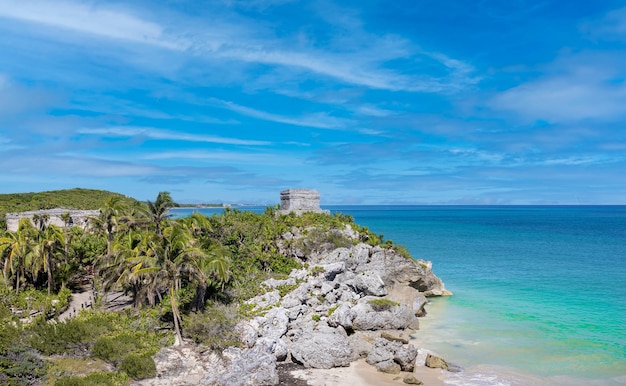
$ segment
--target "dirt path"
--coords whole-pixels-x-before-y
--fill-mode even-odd
[[[63,321],[77,316],[82,309],[94,309],[94,296],[93,292],[89,287],[85,286],[82,292],[78,292],[72,293],[72,297],[67,310],[59,315],[59,321]],[[108,311],[119,311],[133,306],[132,299],[131,298],[118,291],[110,292],[105,295],[99,308],[100,309]]]

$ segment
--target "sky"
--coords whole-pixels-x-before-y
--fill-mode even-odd
[[[159,191],[169,191],[176,202],[277,204],[280,190],[291,188],[318,189],[323,204],[626,204],[626,5],[623,1],[429,0],[363,1],[233,0],[92,1],[70,0],[0,0],[0,193],[33,192],[80,187],[115,191],[141,200],[154,199]]]

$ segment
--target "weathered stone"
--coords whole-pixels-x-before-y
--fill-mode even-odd
[[[390,341],[394,341],[399,342],[403,344],[407,344],[409,343],[409,339],[386,331],[382,332],[381,331],[381,337]]]
[[[329,317],[328,321],[329,325],[333,327],[342,326],[346,330],[352,330],[353,326],[352,322],[355,316],[355,312],[352,312],[352,308],[351,304],[346,302],[342,302],[337,309],[335,309]]]
[[[273,354],[277,361],[283,361],[287,358],[289,351],[288,346],[283,339],[276,339],[265,337],[260,337],[256,342],[255,347],[259,346],[262,351]]]
[[[387,361],[393,361],[394,357],[396,351],[402,347],[402,344],[398,342],[394,342],[386,340],[387,339],[378,338],[375,342],[373,347],[366,359],[366,362],[371,365],[375,365],[375,366],[379,363]]]
[[[322,331],[315,331],[305,332],[296,339],[291,347],[291,354],[294,361],[300,363],[307,368],[316,368],[327,369],[335,367],[342,367],[349,366],[352,359],[352,351],[344,331],[343,335],[338,329],[326,329]]]
[[[253,323],[249,321],[241,321],[235,326],[235,330],[238,334],[239,338],[244,345],[249,348],[253,347],[257,340],[258,336],[258,323]]]
[[[265,280],[262,284],[268,287],[273,288],[277,288],[278,286],[285,285],[295,285],[296,283],[296,279],[292,277],[289,278],[284,280],[278,280],[271,278],[267,280]]]
[[[262,309],[269,307],[280,302],[281,298],[278,290],[273,290],[275,291],[268,292],[264,294],[257,296],[246,301],[247,304],[253,304]]]
[[[366,296],[370,295],[373,296],[383,296],[387,294],[387,290],[385,289],[385,285],[381,278],[375,273],[370,272],[366,272],[356,276],[356,277],[349,282],[345,283],[356,291],[354,292],[360,293]]]
[[[62,208],[53,208],[55,209],[50,209],[13,213],[7,213],[5,216],[6,225],[8,231],[15,232],[18,230],[19,220],[23,218],[29,218],[34,225],[33,216],[48,216],[47,225],[55,225],[62,228],[69,227],[75,227],[77,226],[84,229],[90,226],[89,218],[96,217],[100,214],[100,210],[81,210]],[[62,217],[66,214],[69,214],[68,222],[64,221]]]
[[[243,351],[237,348],[227,348],[222,354],[230,360],[226,370],[218,379],[216,383],[221,386],[245,386],[268,385],[275,385],[279,383],[278,373],[276,367],[276,359],[274,355],[266,351],[268,347],[262,346],[256,346],[252,349]],[[214,384],[205,378],[205,384]]]
[[[414,346],[410,344],[406,344],[397,350],[394,355],[394,361],[400,365],[402,371],[412,372],[415,367],[415,360],[418,353],[418,349]]]
[[[401,371],[401,367],[396,363],[392,360],[385,360],[387,361],[380,362],[375,365],[379,372],[380,371],[386,373],[393,374],[397,374]]]
[[[256,317],[254,320],[258,322],[259,326],[259,336],[278,339],[286,333],[289,321],[289,317],[287,315],[287,311],[283,308],[273,308],[268,311],[264,317]]]
[[[426,314],[425,305],[429,302],[425,295],[414,288],[407,285],[394,285],[388,292],[387,298],[394,301],[407,305],[417,316],[425,316]]]
[[[404,383],[414,385],[423,385],[424,383],[416,378],[414,375],[410,374],[406,376],[405,376],[403,380]]]
[[[171,347],[163,348],[153,356],[156,365],[157,377],[133,382],[139,386],[159,386],[180,385],[187,386],[203,384],[203,379],[208,375],[212,377],[217,377],[221,372],[225,371],[225,362],[216,354],[202,355],[198,352],[190,347]]]
[[[325,279],[329,281],[333,281],[337,275],[343,273],[346,269],[345,263],[342,261],[338,262],[337,262],[324,265],[321,266],[325,271],[324,275]]]
[[[414,329],[417,318],[407,306],[403,305],[392,306],[387,310],[375,311],[368,302],[378,298],[369,297],[361,299],[357,305],[351,308],[355,316],[352,322],[354,330],[369,330],[398,329]]]
[[[448,369],[448,365],[446,361],[442,358],[431,354],[428,354],[425,361],[425,366],[426,366],[430,368],[437,368]]]

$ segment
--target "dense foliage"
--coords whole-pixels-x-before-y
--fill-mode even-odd
[[[156,370],[151,357],[161,346],[186,339],[215,350],[237,344],[233,326],[252,311],[244,301],[262,292],[258,283],[269,277],[284,277],[294,269],[302,268],[307,263],[285,251],[300,251],[300,256],[349,245],[359,241],[373,244],[382,243],[382,237],[355,225],[351,216],[313,213],[278,215],[275,207],[269,207],[262,214],[226,208],[222,214],[207,217],[197,213],[183,219],[172,219],[167,210],[176,205],[168,192],[160,192],[154,202],[142,203],[106,192],[77,189],[70,191],[68,201],[45,201],[44,196],[10,195],[12,200],[29,200],[31,206],[3,206],[13,211],[60,205],[75,208],[93,208],[93,203],[99,203],[100,214],[90,220],[88,229],[53,226],[40,217],[35,225],[28,219],[21,220],[17,232],[4,231],[0,236],[0,296],[0,384],[30,384],[41,377],[60,385],[104,384],[109,385],[126,384],[129,380],[154,376]],[[133,306],[124,313],[108,312],[83,312],[64,322],[52,321],[68,304],[71,288],[93,288],[100,295],[112,291],[122,292],[131,297]],[[90,371],[72,369],[55,355],[71,355],[75,364],[87,359],[107,363],[116,370],[112,373],[93,365]],[[360,239],[355,241],[345,235],[346,223],[359,233]],[[91,192],[90,204],[80,201],[86,192]],[[299,237],[283,237],[291,232],[299,233]],[[294,288],[278,288],[283,295]],[[4,204],[12,202],[5,197]]]

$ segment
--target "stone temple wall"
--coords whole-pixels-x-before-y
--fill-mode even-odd
[[[292,212],[299,214],[306,212],[329,213],[329,211],[320,209],[320,195],[316,190],[302,189],[289,189],[280,192],[281,209],[277,212],[280,214],[286,214]]]
[[[20,218],[28,217],[35,226],[33,219],[34,215],[46,215],[50,216],[47,222],[48,225],[55,225],[61,227],[65,227],[65,224],[61,217],[64,213],[70,213],[70,218],[69,227],[78,226],[85,228],[88,224],[89,217],[95,217],[99,215],[99,210],[79,210],[60,208],[55,208],[55,209],[31,211],[15,213],[6,213],[6,219],[7,229],[13,232],[17,231]]]

